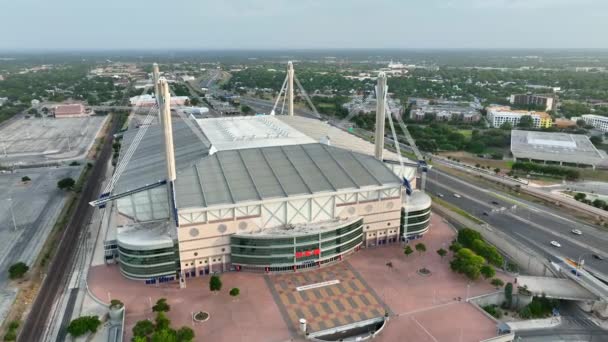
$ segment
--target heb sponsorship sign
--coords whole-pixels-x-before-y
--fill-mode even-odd
[[[320,249],[317,248],[317,249],[305,251],[300,251],[295,253],[296,260],[298,258],[306,257],[314,255],[320,255]]]

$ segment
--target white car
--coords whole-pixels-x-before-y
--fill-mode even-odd
[[[445,196],[441,193],[438,193],[438,197],[442,198]]]
[[[561,247],[561,244],[556,241],[551,241],[550,244],[555,247],[559,247],[557,248]]]
[[[455,193],[452,195],[456,198],[461,198],[461,195],[460,195],[456,193]]]
[[[574,229],[570,231],[572,232],[570,233],[577,235],[582,235],[582,231],[578,229]]]

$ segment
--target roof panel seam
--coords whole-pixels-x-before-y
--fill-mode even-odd
[[[237,150],[237,153],[240,159],[243,164],[246,171],[253,185],[257,195],[258,199],[261,200],[262,198],[261,194],[257,185],[251,173],[247,164],[244,160],[241,153],[241,150]]]
[[[346,175],[357,188],[361,188],[361,185],[355,181],[355,180],[349,173],[335,157],[326,146],[327,145],[321,144],[320,144],[322,147],[328,154],[332,159],[338,166]]]
[[[304,178],[293,163],[288,155],[285,151],[283,147],[284,146],[280,146],[280,149],[282,153],[283,153],[287,160],[294,169],[296,173],[300,178],[310,194],[312,194],[313,193],[310,187]]]
[[[222,165],[221,159],[219,157],[219,153],[217,153],[214,155],[218,162],[218,165],[221,171],[221,174],[225,182],[226,186],[228,190],[228,193],[233,204],[236,203],[235,200],[234,196],[227,178],[225,174],[225,171]]]
[[[349,151],[349,153],[363,169],[379,184],[377,185],[383,185],[383,183],[363,164],[364,163],[359,160],[358,155],[357,155],[351,151]]]
[[[203,206],[207,206],[206,196],[205,195],[201,178],[200,172],[196,163],[193,165],[195,172],[196,173],[200,191],[202,196],[203,202]]]
[[[310,155],[303,146],[304,145],[298,145],[307,156],[315,167],[319,170],[320,173],[330,186],[332,187],[333,191],[335,191],[338,189],[330,180],[325,174],[316,162]]]
[[[261,147],[260,151],[264,159],[264,160],[268,166],[276,180],[279,185],[280,186],[283,193],[287,198],[288,194],[276,173],[274,169],[268,160],[268,159],[265,153],[265,149]]]

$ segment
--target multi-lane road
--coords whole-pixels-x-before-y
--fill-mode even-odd
[[[450,175],[434,168],[427,177],[427,192],[437,196],[442,196],[444,200],[483,220],[493,227],[500,230],[545,256],[562,256],[577,260],[581,258],[585,260],[585,265],[591,269],[608,276],[608,233],[597,228],[583,223],[567,214],[496,191],[472,184],[469,182]],[[571,232],[574,228],[582,231],[582,235],[576,235]],[[550,241],[558,241],[561,247],[552,247]],[[601,256],[606,260],[594,259],[593,254]],[[453,195],[458,194],[459,198]]]

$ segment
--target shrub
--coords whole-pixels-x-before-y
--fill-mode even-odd
[[[466,275],[469,279],[474,280],[478,279],[480,274],[480,269],[485,263],[485,259],[482,257],[477,255],[471,250],[467,248],[461,248],[456,254],[454,259],[451,261],[450,266],[452,270]]]
[[[220,291],[222,287],[222,283],[220,277],[216,275],[212,275],[209,282],[210,291]]]
[[[132,330],[134,338],[135,337],[145,337],[153,333],[155,328],[153,323],[151,321],[147,320],[141,320],[136,323]]]
[[[23,182],[27,182],[32,180],[27,176],[25,176],[21,178],[22,183]]]
[[[74,179],[68,177],[68,178],[61,179],[57,184],[57,187],[62,190],[68,190],[72,188],[75,184],[75,183]]]
[[[411,247],[412,246],[406,245],[404,249],[404,253],[406,256],[406,257],[413,253],[413,251]]]
[[[122,308],[124,305],[125,304],[121,301],[117,299],[112,299],[110,303],[109,308]]]
[[[487,305],[482,307],[484,311],[485,311],[497,319],[499,319],[502,317],[502,313],[498,308],[496,305]]]
[[[231,295],[229,296],[237,297],[240,293],[240,292],[239,288],[232,288],[229,293]]]
[[[68,165],[72,166],[76,166],[80,165],[80,163],[76,161],[73,161]]]
[[[506,304],[509,309],[512,305],[512,301],[513,297],[512,298],[513,290],[513,285],[510,281],[509,283],[507,283],[504,290],[505,292]]]
[[[497,278],[493,278],[491,281],[491,284],[496,287],[498,288],[503,286],[504,284],[504,283],[501,279]]]
[[[9,267],[9,278],[11,279],[15,279],[22,278],[29,269],[29,266],[22,262],[19,262],[14,264]]]
[[[162,311],[158,312],[157,311],[157,315],[155,319],[156,331],[164,330],[165,329],[169,329],[171,323],[170,319],[167,318],[165,313]]]
[[[17,338],[16,332],[13,330],[8,330],[4,336],[4,341],[16,341],[16,336]]]
[[[71,321],[71,322],[67,329],[68,333],[74,337],[81,336],[89,332],[96,332],[101,322],[97,316],[82,316]]]
[[[152,310],[155,312],[166,312],[170,311],[170,305],[168,304],[167,303],[165,298],[160,298],[160,300],[159,298],[154,306],[153,306]]]
[[[416,251],[417,251],[421,254],[425,252],[426,252],[426,248],[425,244],[421,243],[419,243],[415,245],[415,247]]]

